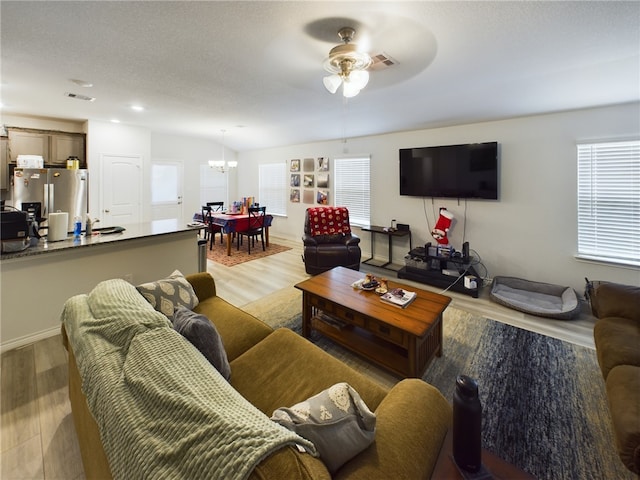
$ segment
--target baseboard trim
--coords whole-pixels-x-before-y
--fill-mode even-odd
[[[0,344],[0,353],[4,353],[11,350],[29,345],[38,341],[60,334],[60,326],[56,326],[49,329],[15,339],[5,343]]]

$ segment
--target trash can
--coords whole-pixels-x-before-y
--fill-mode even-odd
[[[207,240],[201,239],[198,242],[198,272],[207,272],[207,261],[206,250]]]

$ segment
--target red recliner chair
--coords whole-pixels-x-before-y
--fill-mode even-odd
[[[348,209],[344,207],[313,207],[306,210],[305,217],[304,234],[302,238],[304,246],[303,257],[306,272],[313,275],[329,270],[337,266],[343,266],[355,270],[359,270],[361,257],[360,238],[351,232]]]

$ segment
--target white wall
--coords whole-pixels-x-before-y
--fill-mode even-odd
[[[200,165],[207,165],[210,159],[220,159],[222,155],[222,148],[220,144],[212,140],[156,133],[151,134],[151,159],[168,158],[182,161],[184,166],[183,210],[188,222],[192,217],[194,212],[198,212],[201,208],[200,193]],[[229,173],[229,197],[233,202],[237,197],[236,183],[237,179],[236,170],[232,169]],[[236,152],[225,148],[225,160],[236,160]]]
[[[575,260],[577,243],[576,164],[576,142],[586,140],[617,139],[640,135],[640,103],[520,118],[507,120],[350,139],[346,144],[339,140],[239,153],[238,192],[240,196],[257,194],[258,179],[257,164],[281,162],[296,158],[327,156],[332,159],[343,154],[344,147],[351,154],[371,154],[371,224],[389,225],[392,218],[411,225],[414,246],[434,241],[429,233],[440,205],[455,213],[456,223],[450,232],[451,244],[459,249],[464,238],[481,257],[489,276],[508,275],[571,286],[579,291],[583,291],[584,277],[640,285],[640,270]],[[480,142],[497,141],[500,145],[500,201],[424,199],[399,195],[398,148]],[[288,203],[288,217],[274,219],[272,234],[297,239],[302,235],[304,210],[309,205]],[[407,247],[399,242],[393,253],[395,260],[401,260],[407,252]],[[379,237],[380,244],[376,243],[376,254],[386,252],[386,239]],[[361,232],[363,250],[369,251],[370,239],[366,232]]]
[[[430,232],[438,207],[444,206],[455,214],[457,222],[450,233],[452,245],[459,248],[463,238],[479,253],[491,276],[509,275],[572,286],[581,292],[585,277],[640,285],[639,270],[576,260],[576,160],[575,145],[577,141],[626,138],[640,135],[640,103],[629,104],[507,120],[350,139],[346,144],[339,140],[238,153],[226,150],[227,159],[238,158],[239,166],[230,179],[230,199],[258,195],[258,164],[263,163],[286,162],[294,158],[326,156],[332,159],[343,154],[345,146],[349,154],[370,154],[372,161],[372,224],[388,225],[392,218],[411,225],[415,246],[431,240]],[[435,200],[398,196],[398,148],[484,141],[500,142],[501,177],[499,202],[472,200],[458,204],[457,200]],[[149,165],[152,157],[185,159],[185,212],[199,211],[199,166],[220,151],[220,145],[213,141],[155,133],[142,128],[98,122],[88,122],[87,134],[90,181],[90,211],[94,215],[100,192],[99,153],[136,153],[142,155],[145,165],[143,219],[150,219]],[[302,233],[305,204],[288,203],[288,215],[274,219],[272,234],[298,240]],[[393,257],[399,261],[406,253],[407,247],[399,242]],[[369,251],[369,234],[361,232],[363,250]],[[381,237],[375,252],[385,252]],[[14,125],[27,126],[28,119]],[[37,128],[51,128],[40,122]]]
[[[142,193],[141,222],[150,221],[151,217],[150,201],[151,197],[149,184],[150,172],[151,131],[145,128],[107,122],[89,121],[87,128],[87,161],[89,173],[89,217],[94,218],[101,218],[103,207],[101,203],[102,168],[100,159],[102,155],[123,155],[140,156],[142,160],[143,177]]]

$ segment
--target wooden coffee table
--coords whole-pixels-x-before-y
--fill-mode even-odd
[[[399,287],[417,293],[417,298],[405,309],[384,303],[374,291],[365,291],[352,288],[351,284],[365,277],[364,273],[341,267],[337,267],[295,285],[303,294],[303,306],[302,335],[308,337],[312,329],[373,362],[403,377],[420,377],[434,356],[442,356],[442,314],[451,301],[449,297],[406,286],[396,282],[389,282],[389,288]]]

